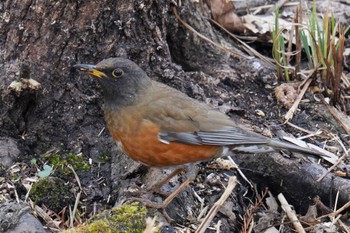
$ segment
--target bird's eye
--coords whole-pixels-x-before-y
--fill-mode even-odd
[[[122,69],[118,68],[112,71],[112,75],[117,78],[121,77],[124,73],[124,71]]]

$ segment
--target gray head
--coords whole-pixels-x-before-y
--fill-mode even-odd
[[[139,93],[141,91],[147,88],[150,84],[151,80],[147,75],[138,65],[131,61],[127,59],[121,58],[109,58],[102,61],[95,65],[83,64],[78,64],[73,66],[83,72],[91,75],[97,78],[103,90],[104,99],[107,106],[113,108],[118,108],[118,106],[123,106],[132,104],[132,103]]]

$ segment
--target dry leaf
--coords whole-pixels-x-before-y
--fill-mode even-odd
[[[232,32],[241,32],[245,29],[244,28],[243,24],[239,16],[237,16],[234,12],[235,8],[232,1],[224,0],[207,0],[207,3],[211,11],[213,19],[221,25],[228,30]]]

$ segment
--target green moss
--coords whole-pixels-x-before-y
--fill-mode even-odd
[[[40,206],[43,204],[49,209],[58,212],[62,210],[65,206],[72,205],[75,199],[73,194],[70,192],[69,188],[64,181],[58,178],[54,177],[48,177],[41,179],[33,185],[30,191],[30,196],[36,204]]]
[[[74,169],[76,171],[89,171],[90,169],[90,165],[84,159],[84,158],[83,154],[76,154],[72,153],[64,154],[63,155],[54,153],[54,154],[49,153],[43,155],[43,159],[45,159],[51,165],[57,169],[56,172],[64,177],[68,177],[68,176],[72,175],[72,171],[66,166],[71,165]]]
[[[67,157],[67,162],[73,166],[74,168],[74,169],[78,170],[89,171],[90,169],[90,165],[84,159],[84,158],[83,154],[78,154],[78,155],[71,153],[70,153],[66,155]]]
[[[86,225],[64,231],[66,233],[81,233],[85,232],[94,233],[100,232],[115,233],[140,233],[144,231],[146,225],[146,221],[147,209],[137,203],[132,203],[130,204],[124,204],[120,206],[109,211],[106,211],[98,215],[91,220]]]
[[[11,177],[12,180],[17,180],[21,177],[17,174],[13,174]]]
[[[109,157],[111,156],[105,155],[100,155],[99,158],[99,160],[103,163],[109,162],[111,158]]]

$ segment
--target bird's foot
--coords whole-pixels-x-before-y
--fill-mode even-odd
[[[153,194],[159,195],[166,198],[167,197],[172,193],[164,191],[163,191],[160,189],[152,190],[154,189],[146,189],[137,185],[138,184],[134,184],[128,187],[128,193],[132,196],[150,196]]]
[[[144,188],[135,183],[131,184],[128,188],[128,192],[133,196],[137,196],[135,195],[141,196],[147,194],[158,194],[164,197],[168,197],[171,193],[163,191],[162,190],[161,188],[167,183],[175,176],[179,174],[185,169],[181,168],[180,168],[175,170],[168,175],[157,183],[152,186],[149,188]]]
[[[160,209],[163,215],[170,224],[173,220],[170,217],[165,210],[165,209],[179,193],[180,193],[190,184],[192,180],[190,179],[186,179],[182,184],[161,203],[150,201],[149,199],[145,198],[129,198],[128,202],[129,201],[134,202],[138,202],[142,203],[146,206],[150,208]]]
[[[153,202],[148,199],[144,198],[131,198],[127,200],[131,202],[139,202],[146,206],[146,207],[158,209],[162,214],[168,223],[170,224],[174,221],[173,220],[168,214],[165,209],[164,202],[162,203]]]

